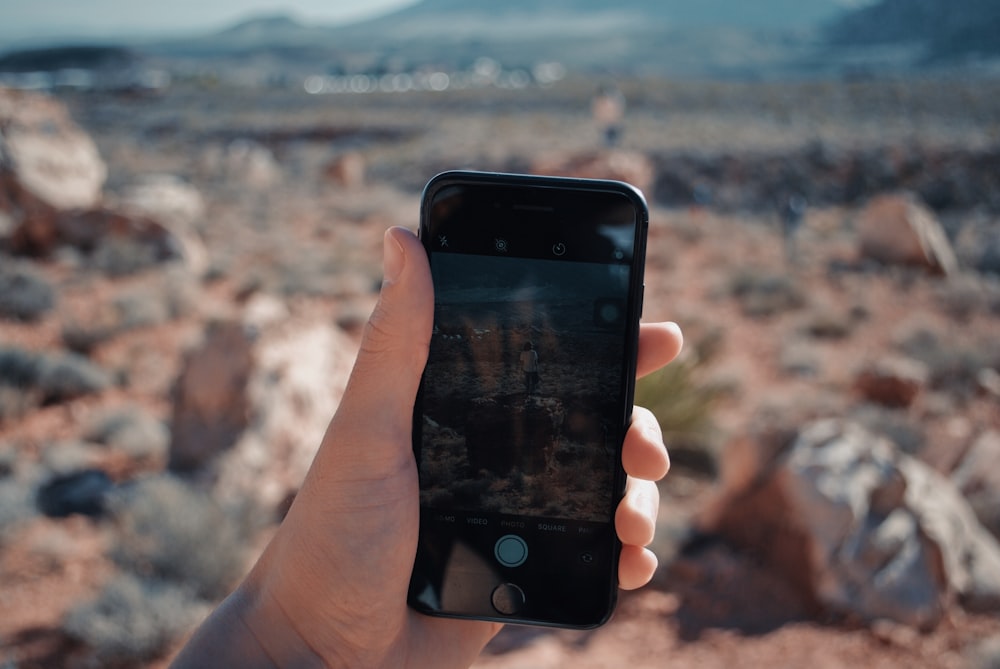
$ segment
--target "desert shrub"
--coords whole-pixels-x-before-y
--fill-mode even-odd
[[[36,515],[30,486],[14,477],[8,477],[0,481],[0,546],[21,526]]]
[[[111,377],[107,372],[83,356],[73,353],[41,356],[39,366],[37,384],[45,402],[60,402],[99,392],[107,388],[111,383]]]
[[[119,277],[138,273],[142,271],[156,266],[158,262],[156,251],[152,245],[122,238],[109,238],[102,241],[90,257],[90,264],[96,269],[112,277]]]
[[[988,339],[977,345],[959,345],[950,343],[947,336],[940,336],[927,328],[920,328],[910,333],[899,341],[898,347],[909,356],[924,363],[929,371],[929,384],[931,388],[949,393],[961,399],[970,397],[978,393],[980,375],[984,369],[1000,370],[1000,352],[995,342]]]
[[[17,348],[0,346],[0,423],[18,418],[39,405],[41,401],[41,394],[35,384],[39,374],[39,357],[33,353]]]
[[[84,432],[84,439],[105,445],[114,450],[125,454],[134,459],[166,459],[170,436],[168,428],[160,421],[147,414],[137,407],[124,407],[101,416],[87,427]]]
[[[704,367],[714,353],[719,343],[719,334],[710,334],[696,344],[687,346],[684,354],[669,365],[639,380],[636,387],[635,403],[652,411],[660,424],[665,439],[670,445],[672,462],[711,474],[715,473],[714,457],[711,453],[714,429],[712,414],[718,402],[729,393],[730,389],[718,383],[709,382],[702,379]]]
[[[119,316],[121,329],[126,330],[159,325],[170,320],[171,315],[169,303],[164,295],[157,294],[152,291],[142,291],[136,290],[117,296],[114,301],[115,310]]]
[[[728,282],[728,293],[739,301],[744,314],[750,317],[768,317],[800,308],[807,303],[804,294],[793,278],[785,274],[758,269],[744,269],[731,276]]]
[[[132,287],[121,292],[105,303],[94,305],[85,313],[65,315],[62,330],[62,338],[67,348],[78,353],[89,354],[95,347],[128,331],[139,328],[156,326],[192,313],[197,303],[197,285],[194,277],[182,267],[171,267],[162,272],[151,273],[146,276],[142,285]]]
[[[205,614],[206,606],[182,588],[164,582],[142,579],[130,574],[120,574],[112,579],[95,599],[71,609],[63,620],[63,629],[70,636],[86,644],[98,666],[133,666],[156,657],[164,652],[170,644],[196,624]]]
[[[44,402],[61,402],[104,390],[110,383],[110,377],[104,370],[77,354],[39,354],[14,347],[0,347],[0,420],[15,418]]]
[[[238,519],[225,512],[210,496],[177,478],[166,475],[140,481],[119,491],[111,500],[109,505],[117,528],[117,542],[111,552],[111,557],[119,566],[140,576],[186,584],[199,597],[213,599],[223,596],[242,573],[244,565],[244,530]]]
[[[986,277],[969,274],[951,278],[936,288],[936,298],[943,310],[953,318],[960,321],[967,321],[975,315],[980,314],[988,316],[992,314],[1000,314],[1000,282]]]
[[[55,293],[49,282],[37,272],[23,263],[14,264],[8,261],[0,264],[0,317],[31,322],[37,320],[52,308],[55,302]]]
[[[73,320],[66,323],[62,326],[61,337],[64,344],[69,350],[77,353],[87,355],[95,348],[102,343],[108,341],[117,335],[122,330],[118,325],[98,320],[84,323]]]
[[[852,313],[841,312],[827,306],[818,306],[811,309],[804,319],[803,329],[809,336],[819,339],[830,339],[834,340],[846,338],[850,336],[857,321]]]

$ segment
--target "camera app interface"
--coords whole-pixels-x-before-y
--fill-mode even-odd
[[[606,523],[611,515],[619,446],[622,438],[622,396],[631,239],[609,253],[605,262],[569,261],[571,246],[565,241],[547,242],[541,257],[516,257],[518,240],[491,239],[492,255],[470,255],[450,251],[449,240],[438,240],[432,259],[436,305],[435,324],[423,390],[420,461],[421,503],[428,510]]]

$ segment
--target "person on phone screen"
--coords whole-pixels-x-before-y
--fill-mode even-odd
[[[399,227],[387,230],[384,242],[384,278],[379,299],[368,323],[348,386],[299,492],[280,526],[246,578],[205,620],[173,661],[174,669],[194,667],[283,667],[448,669],[469,667],[502,624],[424,616],[407,607],[407,591],[417,545],[419,510],[417,470],[411,443],[412,412],[431,337],[434,297],[426,253],[415,235]],[[658,562],[646,547],[653,538],[659,499],[655,481],[666,474],[670,461],[656,419],[649,411],[637,407],[623,445],[623,466],[630,477],[614,519],[622,545],[618,576],[621,589],[643,587],[652,577]],[[676,324],[643,324],[638,355],[638,374],[650,373],[678,354],[682,339]]]
[[[523,346],[520,356],[520,361],[523,374],[527,394],[529,395],[535,392],[537,388],[539,379],[538,366],[538,355],[533,346],[532,342],[528,341]]]

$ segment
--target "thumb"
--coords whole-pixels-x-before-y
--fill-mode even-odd
[[[359,353],[335,420],[339,429],[364,437],[366,443],[390,445],[401,443],[410,444],[413,405],[427,357],[432,328],[434,299],[432,281],[426,254],[420,241],[411,232],[395,226],[386,231],[383,243],[384,277],[378,301],[364,331]]]

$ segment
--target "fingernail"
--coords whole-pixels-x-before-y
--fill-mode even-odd
[[[393,283],[398,279],[405,265],[405,253],[402,247],[395,237],[394,229],[390,228],[384,235],[383,250],[383,283]]]

